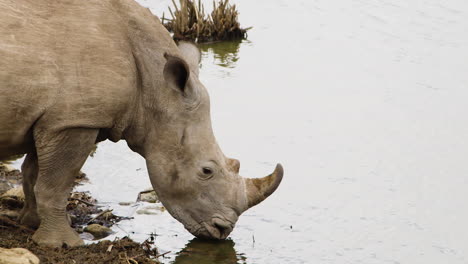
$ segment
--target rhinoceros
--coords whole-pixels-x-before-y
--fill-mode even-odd
[[[39,244],[55,247],[64,245],[75,246],[84,243],[68,223],[65,207],[74,179],[96,143],[105,140],[114,141],[125,140],[130,148],[145,158],[150,180],[160,199],[171,215],[183,224],[186,229],[197,237],[224,239],[229,235],[241,213],[262,201],[276,190],[283,178],[283,167],[278,164],[272,174],[263,178],[244,178],[239,175],[240,161],[225,157],[218,145],[212,131],[209,95],[197,76],[201,56],[197,46],[184,42],[176,44],[158,18],[133,0],[0,0],[0,122],[0,159],[17,154],[27,154],[22,167],[24,178],[25,205],[18,220],[23,224],[38,228],[31,238]]]

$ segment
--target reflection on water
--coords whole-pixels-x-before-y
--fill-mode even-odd
[[[183,250],[180,251],[172,264],[211,264],[215,263],[220,264],[243,264],[247,263],[245,258],[242,254],[237,254],[234,248],[235,243],[231,240],[216,241],[204,240],[196,238],[190,241]]]
[[[211,54],[212,52],[214,59],[214,63],[222,67],[233,68],[236,66],[236,63],[239,59],[239,50],[240,44],[247,41],[238,40],[233,41],[217,42],[206,44],[199,44],[200,49],[205,53]]]

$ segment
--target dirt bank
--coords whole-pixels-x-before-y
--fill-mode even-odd
[[[155,259],[159,256],[153,245],[154,237],[149,237],[144,243],[137,243],[128,238],[124,238],[112,241],[105,240],[98,243],[72,248],[63,248],[53,249],[36,245],[31,239],[34,231],[25,226],[21,226],[15,219],[23,205],[22,197],[18,196],[10,196],[5,199],[0,198],[0,247],[7,248],[26,248],[35,254],[44,263],[124,263],[128,264],[143,263],[160,263]],[[76,231],[85,235],[90,235],[83,232],[84,227],[94,223],[105,227],[109,227],[124,218],[113,215],[110,210],[103,210],[96,206],[96,200],[91,197],[86,193],[79,192],[75,192],[70,195],[67,210],[71,218],[72,224]],[[0,165],[0,182],[4,187],[0,195],[9,189],[16,188],[21,181],[21,174],[19,171],[10,169]],[[82,179],[84,175],[80,175]]]

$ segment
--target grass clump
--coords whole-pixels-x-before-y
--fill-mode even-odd
[[[163,25],[172,33],[175,40],[186,40],[200,43],[205,42],[210,42],[228,40],[242,39],[246,38],[248,28],[242,29],[238,20],[238,12],[235,5],[230,5],[228,0],[221,0],[218,4],[213,0],[213,10],[210,15],[205,15],[204,7],[200,0],[197,2],[190,0],[179,0],[180,7],[172,0],[174,7],[174,11],[169,6],[169,11],[171,15],[172,19],[165,18],[163,13],[162,20]]]

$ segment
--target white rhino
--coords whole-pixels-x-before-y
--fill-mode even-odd
[[[152,184],[167,210],[195,236],[208,238],[223,239],[231,232],[240,214],[263,200],[276,190],[284,174],[280,164],[271,175],[256,180],[239,177],[239,161],[224,156],[213,135],[210,118],[210,103],[207,91],[198,78],[199,51],[194,45],[183,43],[177,46],[157,17],[132,0],[0,0],[0,159],[16,154],[27,153],[22,169],[24,174],[23,188],[27,199],[20,216],[21,223],[38,228],[32,239],[40,244],[56,247],[64,245],[75,246],[83,243],[67,221],[65,206],[74,179],[96,143],[107,139],[115,142],[125,140],[130,148],[145,158]]]

